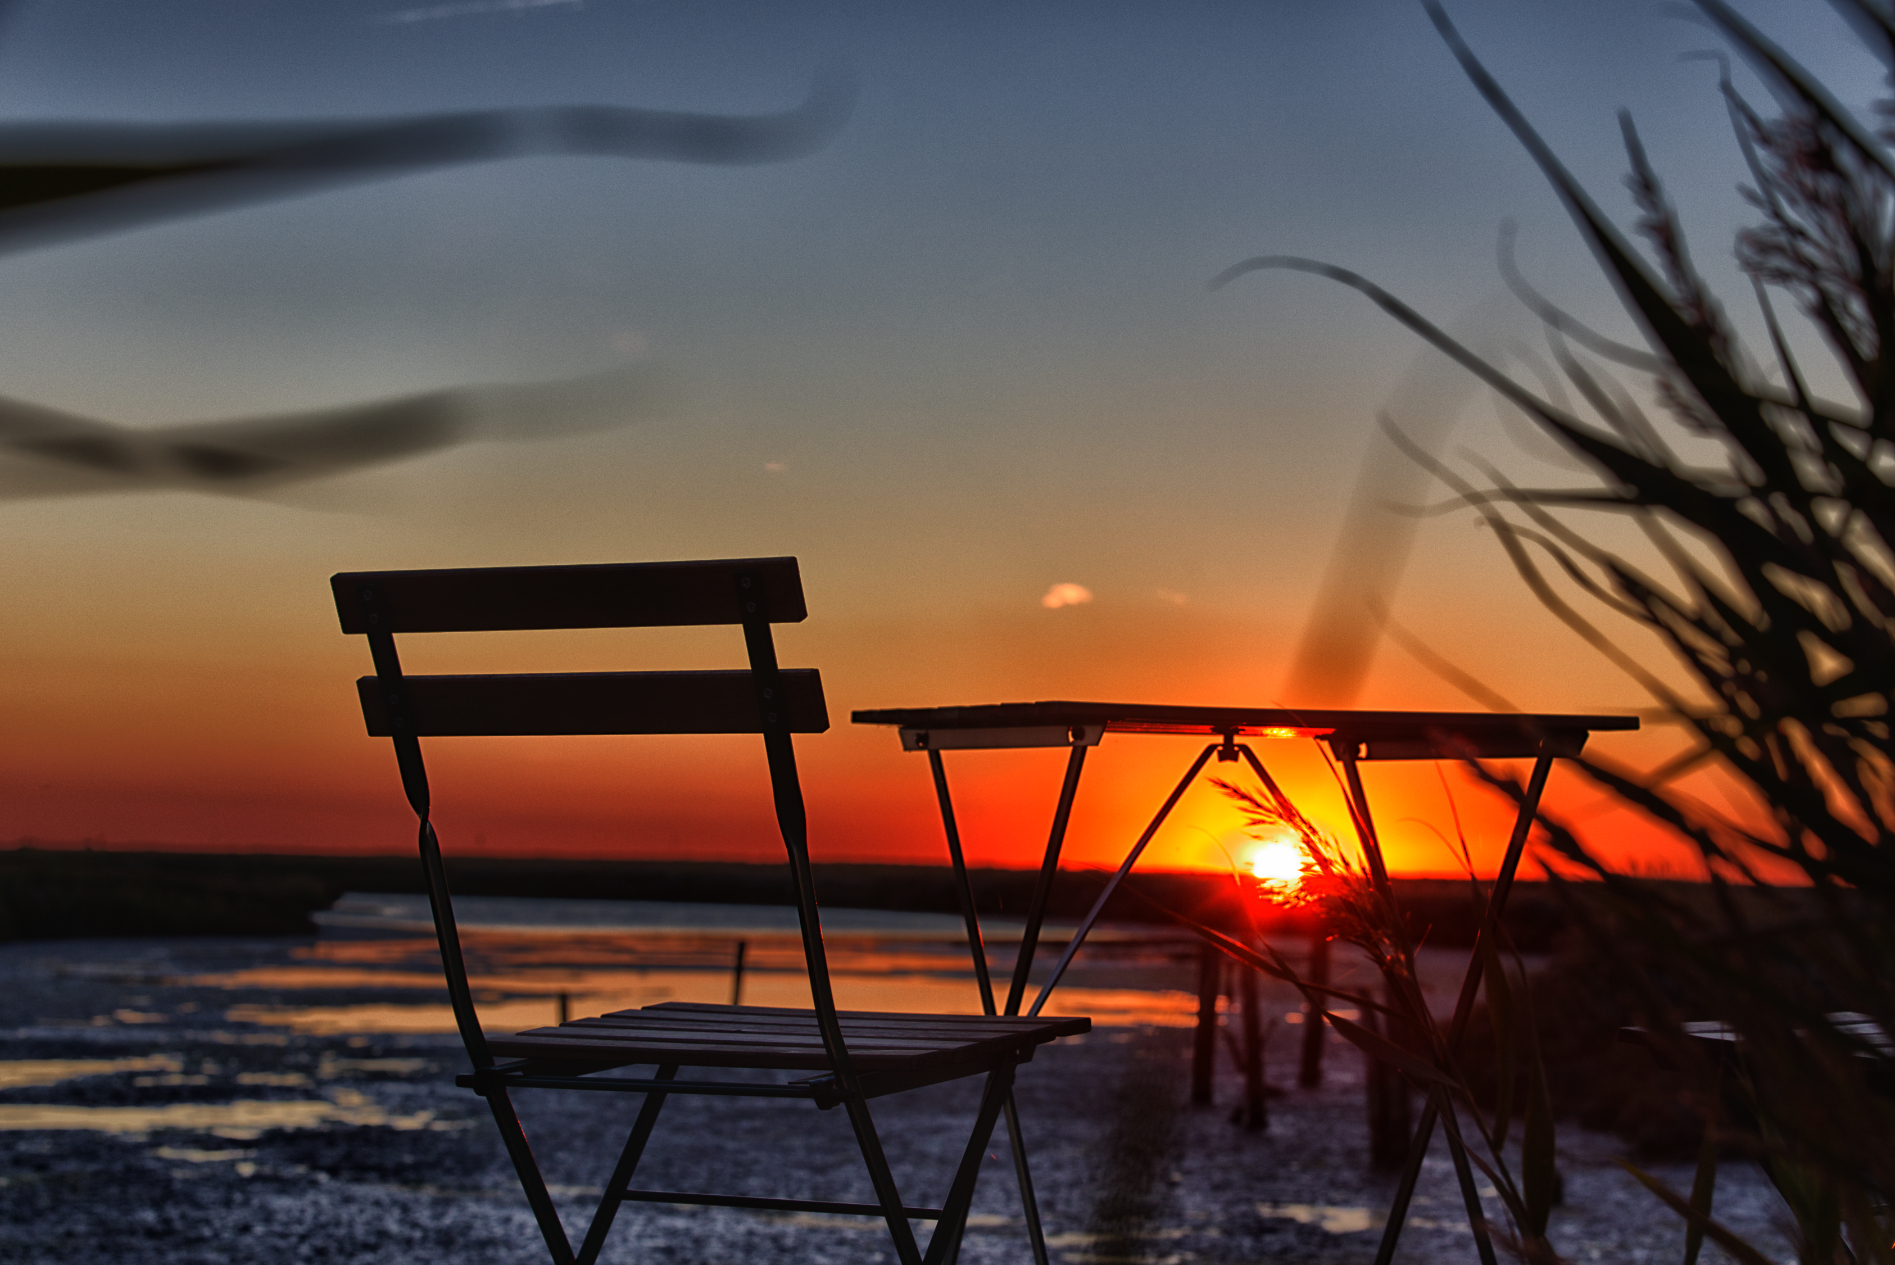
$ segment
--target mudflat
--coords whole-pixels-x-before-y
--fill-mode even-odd
[[[451,1083],[465,1063],[456,1038],[402,1014],[433,997],[406,961],[334,974],[311,988],[309,939],[26,942],[0,947],[0,1257],[25,1265],[93,1259],[123,1265],[248,1262],[542,1262],[546,1253],[481,1100]],[[1191,1030],[1122,996],[1165,993],[1161,972],[1134,962],[1116,991],[1107,965],[1084,981],[1094,998],[1121,997],[1118,1021],[1044,1049],[1019,1073],[1019,1100],[1052,1253],[1058,1262],[1371,1261],[1392,1179],[1369,1171],[1359,1057],[1332,1043],[1321,1090],[1294,1088],[1294,1026],[1274,1023],[1267,1075],[1276,1089],[1267,1130],[1246,1132],[1228,1118],[1241,1084],[1222,1057],[1214,1107],[1187,1105]],[[856,1200],[870,1198],[843,1116],[801,1103],[676,1098],[666,1107],[639,1181],[653,1187]],[[883,1228],[872,1219],[641,1204],[622,1211],[602,1259],[611,1262],[863,1262],[892,1260]],[[1682,1255],[1683,1227],[1616,1167],[1619,1140],[1566,1125],[1560,1132],[1566,1203],[1554,1214],[1552,1240],[1572,1261],[1668,1260]],[[576,1238],[638,1106],[628,1095],[521,1094],[521,1116]],[[876,1100],[873,1107],[906,1198],[931,1203],[943,1194],[978,1093],[970,1082]],[[1004,1135],[997,1135],[984,1168],[963,1259],[971,1262],[1030,1261]],[[1473,1261],[1464,1212],[1444,1153],[1429,1162],[1398,1260]],[[1786,1259],[1776,1195],[1752,1168],[1732,1161],[1719,1178],[1717,1217]],[[525,1015],[547,999],[496,987],[496,1006]],[[1674,1187],[1689,1187],[1688,1165],[1655,1166]]]

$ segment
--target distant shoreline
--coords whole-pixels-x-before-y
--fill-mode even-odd
[[[0,839],[0,858],[17,852],[130,854],[152,856],[305,859],[323,864],[354,861],[406,863],[414,854],[411,846],[332,850],[287,848],[261,844],[200,843],[140,840],[50,839],[21,835],[11,840]],[[552,853],[517,855],[490,852],[461,838],[452,843],[443,840],[452,865],[486,861],[537,866],[543,864],[668,865],[682,858],[675,855],[639,856]],[[833,866],[868,866],[902,870],[947,869],[945,862],[921,861],[883,862],[856,860],[840,860],[823,863]],[[1398,881],[1464,883],[1464,875],[1456,869],[1400,871]],[[688,864],[721,865],[768,869],[780,863],[775,855],[754,861],[729,857],[689,860]],[[1037,861],[1014,867],[984,867],[980,872],[1037,874]],[[1227,878],[1226,871],[1200,869],[1164,871]],[[1669,880],[1680,876],[1655,872],[1651,877]],[[1069,860],[1062,868],[1074,869]]]
[[[0,941],[141,936],[313,936],[312,912],[328,909],[344,892],[418,893],[424,891],[418,861],[412,857],[248,852],[146,851],[27,846],[0,850]],[[786,866],[718,861],[589,860],[474,857],[451,858],[450,880],[457,895],[784,905],[794,903]],[[952,871],[945,866],[837,863],[815,865],[819,897],[828,906],[926,913],[958,912]],[[1246,901],[1228,876],[1208,872],[1136,871],[1134,884],[1149,900],[1121,892],[1107,907],[1106,917],[1114,922],[1164,924],[1169,921],[1151,902],[1233,930],[1242,923]],[[1432,944],[1472,944],[1476,924],[1465,879],[1396,879],[1397,896]],[[1545,884],[1517,884],[1507,921],[1516,942],[1526,952],[1546,951],[1565,930],[1569,916]],[[977,906],[983,915],[1024,915],[1037,873],[1033,870],[979,869],[969,872]],[[1104,882],[1104,874],[1088,869],[1063,871],[1054,891],[1048,917],[1073,922],[1085,914]],[[1308,934],[1302,917],[1254,905],[1270,935]]]

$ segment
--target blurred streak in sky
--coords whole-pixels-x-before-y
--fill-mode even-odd
[[[0,500],[117,491],[192,490],[251,496],[283,485],[394,461],[464,442],[564,437],[632,423],[661,413],[669,393],[664,372],[650,366],[634,366],[588,377],[559,381],[449,389],[331,409],[147,428],[131,428],[0,397]]]
[[[533,155],[568,154],[726,165],[765,163],[799,157],[821,149],[848,119],[855,94],[845,79],[834,75],[818,82],[799,106],[774,114],[728,115],[591,105],[494,109],[409,117],[267,122],[164,123],[56,122],[0,126],[0,254],[253,203],[443,167]]]
[[[1414,510],[1432,488],[1432,475],[1385,436],[1372,437],[1327,562],[1315,602],[1301,632],[1283,692],[1283,701],[1292,706],[1348,707],[1357,699],[1382,641],[1389,610],[1412,551],[1420,521]],[[1422,348],[1381,411],[1385,421],[1419,449],[1434,454],[1445,444],[1457,421],[1481,389],[1477,379],[1431,348]],[[1503,296],[1494,295],[1468,309],[1448,327],[1455,339],[1496,361],[1507,309]]]
[[[818,82],[800,106],[775,114],[729,115],[592,105],[481,110],[413,117],[274,122],[162,123],[52,122],[0,126],[0,254],[342,185],[442,167],[530,155],[569,154],[732,165],[779,161],[814,152],[835,134],[852,110],[853,89],[833,75]],[[441,390],[331,409],[137,429],[0,397],[0,499],[175,488],[252,495],[271,487],[383,463],[477,439],[524,439],[581,433],[648,417],[662,396],[657,370],[642,368],[554,382]]]

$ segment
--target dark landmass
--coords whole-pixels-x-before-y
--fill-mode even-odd
[[[414,858],[66,849],[23,846],[0,852],[0,941],[138,936],[313,935],[310,913],[328,908],[344,892],[418,893],[424,891],[419,863]],[[786,867],[724,862],[472,858],[452,858],[449,876],[456,894],[471,895],[787,905],[794,902]],[[1139,871],[1105,911],[1114,922],[1166,924],[1166,908],[1227,929],[1241,927],[1249,901],[1228,876],[1197,872]],[[958,911],[951,869],[917,865],[833,864],[815,866],[819,898],[825,905],[921,912]],[[1429,944],[1471,945],[1476,923],[1467,883],[1448,880],[1397,880],[1398,896]],[[1544,951],[1565,931],[1569,918],[1557,897],[1539,884],[1521,883],[1510,901],[1508,925],[1524,951]],[[1038,873],[1028,870],[983,869],[970,872],[981,914],[1025,915]],[[1084,916],[1106,879],[1094,871],[1067,871],[1055,886],[1049,918],[1070,923]],[[1263,922],[1280,935],[1304,930],[1297,915],[1268,910]]]

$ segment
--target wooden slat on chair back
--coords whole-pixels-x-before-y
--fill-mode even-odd
[[[757,578],[770,622],[801,622],[807,613],[795,557],[630,564],[341,573],[330,581],[345,633],[483,631],[736,624],[745,619],[736,578],[747,573]],[[372,625],[361,592],[375,588],[384,623]]]
[[[377,675],[358,679],[358,694],[371,735],[392,737],[405,793],[420,822],[418,840],[456,1023],[477,1071],[494,1065],[474,1003],[454,918],[420,742],[423,737],[642,734],[759,734],[763,739],[776,814],[793,875],[815,1016],[825,1058],[840,1083],[860,1093],[835,1009],[808,854],[807,819],[794,760],[791,734],[826,731],[829,722],[817,671],[779,669],[770,624],[801,621],[807,615],[796,561],[787,557],[665,563],[339,573],[330,580],[344,632],[367,635]],[[749,671],[410,676],[402,671],[396,647],[397,634],[739,624]]]
[[[749,670],[515,675],[404,676],[414,736],[479,736],[762,733],[762,718]],[[781,671],[783,701],[791,733],[825,732],[829,723],[819,675],[813,668]],[[378,677],[361,677],[356,684],[370,735],[391,736]]]

